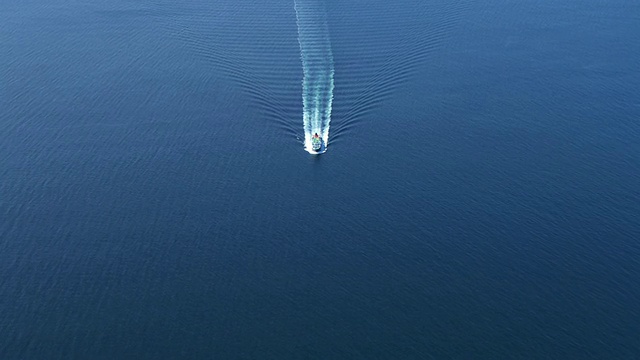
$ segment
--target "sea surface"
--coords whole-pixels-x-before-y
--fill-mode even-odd
[[[3,0],[0,9],[0,359],[639,359],[640,353],[640,2],[624,0],[395,0],[109,0]],[[313,91],[323,96],[327,123],[326,154],[313,155],[306,151],[303,114],[313,114]],[[333,72],[331,76],[311,77],[314,69]]]

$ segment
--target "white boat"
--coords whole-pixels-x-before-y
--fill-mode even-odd
[[[312,148],[313,151],[318,152],[322,149],[322,140],[316,132],[315,135],[313,137],[311,142]]]

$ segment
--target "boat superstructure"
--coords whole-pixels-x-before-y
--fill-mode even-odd
[[[311,143],[313,152],[314,151],[319,153],[322,148],[322,140],[317,133],[312,137]]]

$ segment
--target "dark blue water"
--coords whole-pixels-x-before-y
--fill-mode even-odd
[[[175,1],[157,0],[26,0],[0,3],[0,342],[0,359],[212,358],[217,359],[634,359],[640,357],[640,45],[640,4],[628,1],[430,1],[325,0],[326,18],[336,73],[328,153],[316,157],[304,151],[301,54],[293,0]]]

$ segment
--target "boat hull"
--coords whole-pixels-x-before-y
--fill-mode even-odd
[[[323,142],[320,140],[318,140],[314,139],[313,141],[312,139],[311,150],[317,153],[321,152],[323,148]]]

